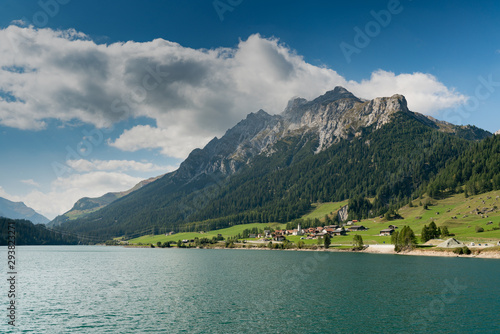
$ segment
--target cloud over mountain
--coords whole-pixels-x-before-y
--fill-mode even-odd
[[[436,77],[426,73],[397,74],[381,70],[372,73],[369,79],[359,82],[347,80],[332,69],[311,65],[293,50],[275,38],[264,38],[255,33],[232,48],[194,49],[161,39],[140,43],[132,41],[109,44],[98,44],[82,33],[74,30],[59,31],[12,25],[0,31],[0,125],[29,130],[41,129],[47,126],[47,120],[56,119],[64,123],[75,119],[102,128],[120,120],[136,117],[148,117],[156,121],[156,127],[137,124],[109,144],[124,150],[133,151],[146,148],[160,149],[163,154],[183,159],[193,148],[202,146],[216,135],[220,135],[247,114],[262,108],[270,113],[281,113],[290,97],[299,96],[310,99],[338,85],[346,87],[356,95],[367,99],[399,93],[405,95],[411,110],[431,114],[467,101],[466,97],[441,83]]]

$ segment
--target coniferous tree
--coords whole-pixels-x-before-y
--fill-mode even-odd
[[[352,243],[354,248],[359,250],[363,249],[364,245],[363,239],[361,235],[354,235]]]
[[[324,245],[325,249],[328,249],[331,243],[331,239],[329,235],[330,234],[326,234],[324,238],[323,237],[324,241]]]
[[[398,252],[403,251],[407,251],[411,250],[415,248],[417,242],[416,237],[412,229],[408,226],[404,226],[400,231],[395,231],[391,237],[391,243],[395,245],[395,251]]]

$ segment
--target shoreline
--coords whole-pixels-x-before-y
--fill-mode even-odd
[[[396,253],[393,245],[364,245],[368,247],[362,250],[353,250],[349,248],[336,248],[332,246],[328,249],[318,249],[304,248],[300,249],[296,248],[290,249],[270,249],[266,247],[239,247],[229,248],[216,246],[214,247],[192,247],[191,249],[226,249],[245,250],[288,251],[324,252],[347,252],[354,253],[377,254],[393,255],[412,256],[426,256],[449,257],[471,258],[492,259],[500,259],[500,250],[485,251],[483,250],[477,253],[473,253],[469,255],[460,254],[460,255],[453,253],[453,249],[438,249],[440,250],[432,249],[427,250],[421,249],[415,249],[411,251]],[[138,246],[128,245],[116,245],[127,248],[151,248],[150,246],[142,245]],[[177,247],[171,247],[171,249],[177,249]],[[191,248],[186,247],[187,250]],[[155,246],[154,248],[159,248]]]

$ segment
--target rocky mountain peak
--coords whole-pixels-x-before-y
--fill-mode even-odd
[[[500,131],[499,129],[496,133],[495,131],[495,135],[500,135]]]
[[[342,99],[353,99],[358,101],[361,102],[361,100],[355,96],[350,92],[343,87],[339,86],[336,86],[333,90],[329,91],[310,102],[313,104],[324,104],[333,102]]]
[[[227,131],[220,139],[215,138],[202,149],[195,149],[181,165],[176,174],[182,178],[190,179],[205,173],[219,172],[225,175],[233,174],[242,166],[250,162],[252,158],[259,154],[272,155],[275,151],[274,144],[287,137],[307,135],[318,140],[317,152],[323,151],[342,139],[352,139],[362,134],[363,128],[373,126],[377,130],[392,120],[394,114],[401,112],[407,113],[424,124],[438,129],[444,126],[426,116],[409,111],[405,97],[399,94],[395,94],[390,97],[379,97],[372,100],[364,100],[357,97],[343,87],[338,86],[331,90],[311,101],[301,98],[295,98],[289,101],[283,113],[279,115],[271,115],[263,110],[248,114],[246,118]]]

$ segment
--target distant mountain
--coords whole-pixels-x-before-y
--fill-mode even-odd
[[[308,211],[312,203],[320,201],[338,201],[359,196],[376,197],[376,211],[381,212],[406,201],[424,186],[444,167],[475,141],[491,136],[489,132],[470,126],[456,126],[409,110],[404,96],[396,95],[364,101],[341,87],[336,88],[311,101],[300,98],[292,99],[281,115],[270,115],[262,110],[250,114],[219,138],[215,138],[202,149],[194,149],[178,169],[84,217],[66,222],[61,226],[69,230],[105,238],[133,233],[156,226],[179,231],[204,230],[251,222],[286,222]]]
[[[50,220],[37,212],[31,208],[26,206],[23,202],[13,202],[4,198],[0,197],[0,217],[15,219],[23,219],[28,220],[36,224],[47,224]]]
[[[108,205],[117,199],[127,195],[136,190],[139,189],[148,184],[155,181],[164,175],[160,175],[140,182],[130,189],[122,192],[113,192],[107,193],[102,196],[97,198],[93,198],[85,197],[80,199],[74,204],[73,208],[68,211],[62,215],[58,216],[51,221],[46,225],[49,227],[55,227],[59,226],[63,223],[77,218],[81,218]]]

